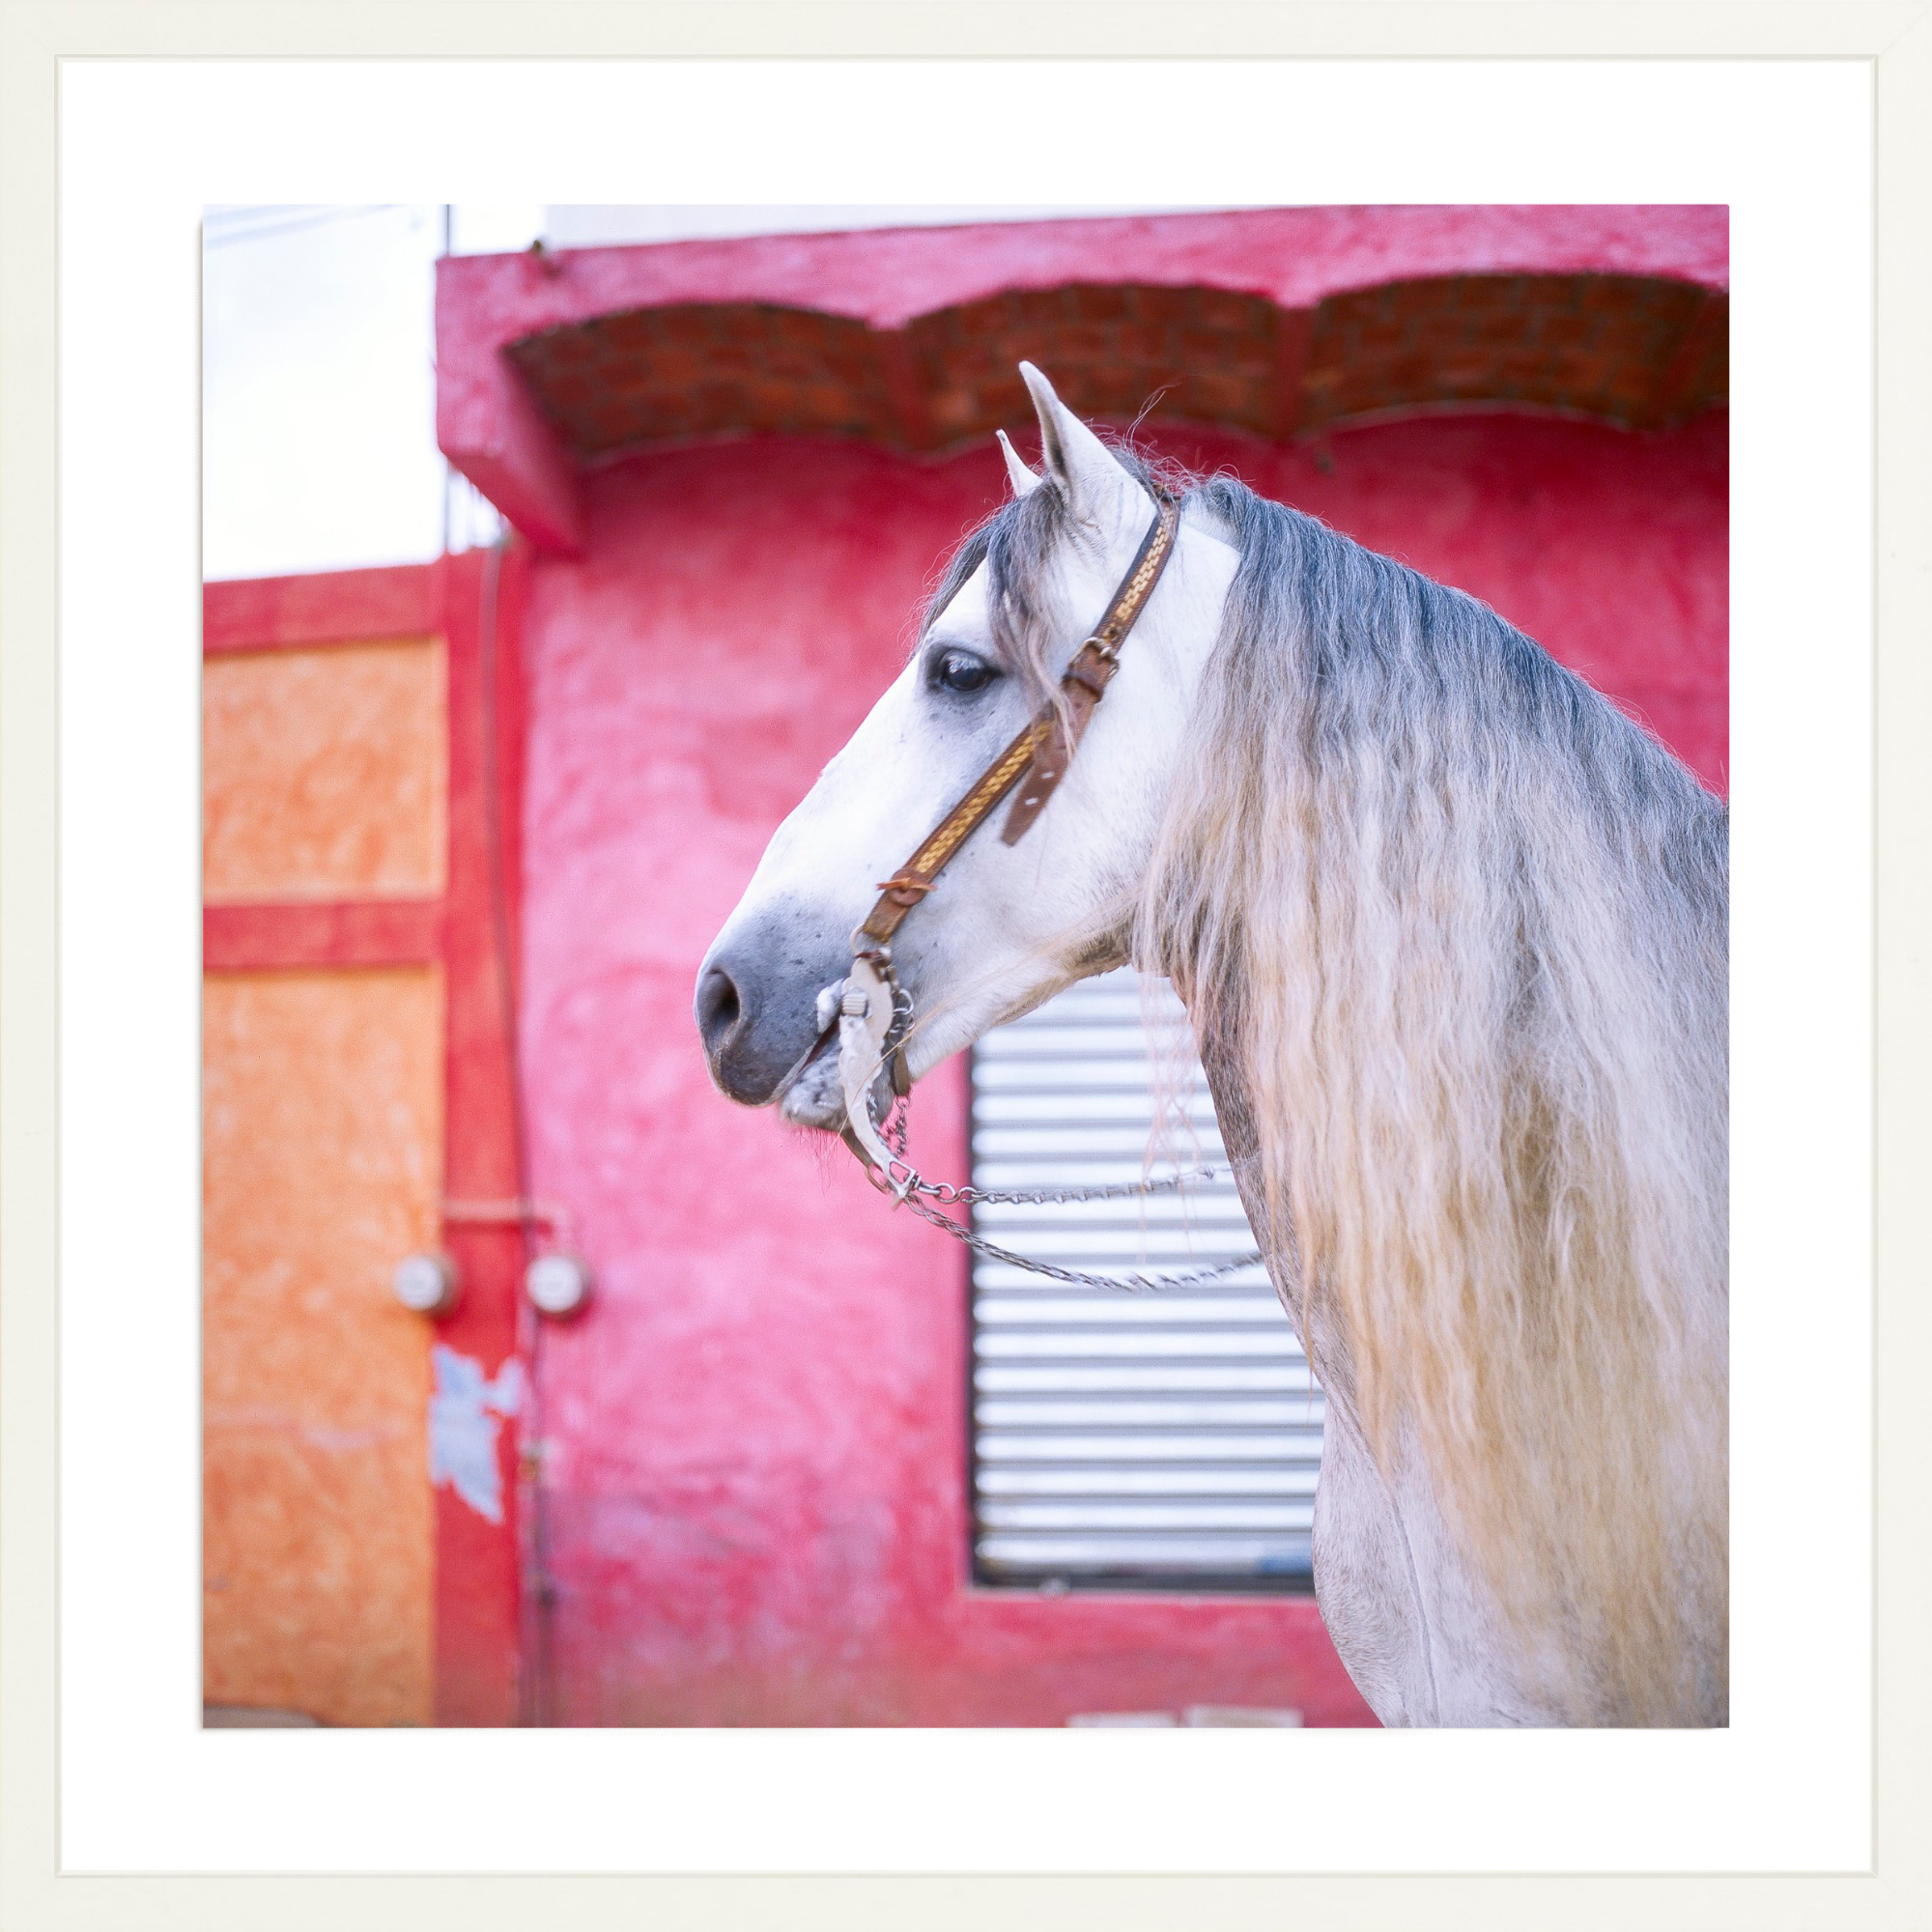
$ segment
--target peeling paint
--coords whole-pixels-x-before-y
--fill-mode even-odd
[[[514,1358],[504,1361],[494,1381],[486,1377],[480,1362],[441,1344],[431,1349],[435,1386],[429,1407],[430,1474],[433,1486],[449,1485],[475,1513],[496,1525],[504,1520],[501,1472],[497,1451],[502,1420],[518,1412],[524,1388],[521,1363]]]

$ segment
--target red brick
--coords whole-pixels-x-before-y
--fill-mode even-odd
[[[1082,285],[1072,290],[1075,314],[1088,323],[1119,322],[1128,319],[1131,306],[1131,290],[1119,285]]]
[[[1209,327],[1239,333],[1264,331],[1267,327],[1267,304],[1258,298],[1235,292],[1202,289],[1195,292],[1195,314],[1199,323]]]
[[[1080,360],[1095,360],[1110,359],[1114,350],[1113,333],[1105,324],[1074,322],[1062,322],[1055,327],[1049,338],[1048,356]]]
[[[1664,348],[1667,333],[1647,318],[1628,315],[1612,315],[1605,318],[1597,339],[1598,346],[1609,354],[1635,358],[1646,358],[1660,354]]]
[[[605,351],[622,358],[647,353],[658,334],[654,316],[649,310],[636,310],[605,317],[599,329]]]
[[[1310,367],[1295,383],[1306,423],[1410,402],[1491,396],[1559,403],[1629,419],[1664,407],[1679,415],[1726,394],[1728,358],[1720,316],[1710,350],[1689,345],[1684,330],[1706,298],[1687,285],[1594,276],[1429,278],[1335,297],[1299,322]],[[1117,283],[1011,294],[918,319],[901,350],[938,439],[952,440],[992,421],[1023,421],[1027,406],[1012,366],[1023,355],[1050,368],[1071,405],[1112,416],[1130,414],[1165,385],[1163,410],[1281,433],[1295,419],[1278,407],[1278,312],[1261,299],[1232,292]],[[582,451],[731,423],[817,426],[898,440],[899,412],[888,405],[879,337],[860,324],[766,303],[633,310],[525,339],[509,352],[572,443]]]
[[[1485,317],[1475,325],[1475,340],[1486,345],[1504,346],[1524,343],[1530,339],[1533,318],[1527,311],[1497,311]]]
[[[700,346],[712,338],[714,327],[713,312],[707,307],[686,305],[667,308],[655,311],[656,330],[665,342],[696,347]]]
[[[1578,306],[1592,312],[1607,313],[1628,311],[1631,305],[1632,294],[1629,278],[1618,276],[1604,276],[1584,279],[1580,286],[1577,298]]]
[[[1146,363],[1171,358],[1171,331],[1160,322],[1144,320],[1121,325],[1116,328],[1115,343],[1117,353],[1124,358]]]
[[[1395,282],[1389,292],[1396,315],[1433,315],[1443,309],[1463,309],[1471,306],[1464,295],[1464,284],[1452,276],[1431,276],[1417,282]]]
[[[584,407],[593,403],[602,392],[602,386],[586,374],[573,371],[553,375],[545,385],[544,393],[554,409],[567,410]]]
[[[1252,409],[1254,384],[1233,375],[1221,372],[1196,370],[1186,381],[1185,389],[1190,405],[1212,413],[1237,413]]]
[[[1513,384],[1549,384],[1559,373],[1550,358],[1532,349],[1519,348],[1504,351],[1492,358],[1487,366],[1497,377]]]
[[[1194,313],[1194,300],[1198,292],[1182,287],[1141,285],[1135,289],[1134,310],[1139,319],[1166,324],[1185,323]]]
[[[853,401],[850,392],[834,384],[816,383],[801,388],[782,384],[760,385],[760,392],[766,399],[767,407],[773,415],[785,409],[820,421],[835,420],[853,412]]]
[[[937,392],[929,396],[927,403],[928,413],[936,429],[947,434],[961,434],[975,413],[976,404],[970,393],[961,390],[950,389]]]
[[[1466,315],[1484,314],[1510,304],[1511,298],[1505,282],[1499,278],[1483,276],[1462,276],[1418,280],[1403,284],[1404,308],[1409,313],[1448,310]]]
[[[1541,316],[1537,322],[1536,340],[1555,348],[1579,347],[1589,343],[1595,334],[1596,323],[1592,317],[1580,311],[1567,310]]]

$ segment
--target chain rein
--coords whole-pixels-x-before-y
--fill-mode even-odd
[[[1151,1276],[1137,1272],[1120,1276],[1081,1271],[1024,1257],[994,1243],[932,1206],[1041,1206],[1145,1197],[1154,1193],[1181,1191],[1189,1182],[1217,1179],[1220,1171],[1207,1166],[1150,1180],[1069,1190],[1004,1191],[928,1181],[906,1159],[910,1100],[901,1096],[882,1127],[882,1136],[895,1155],[894,1166],[904,1173],[881,1177],[867,1168],[867,1179],[883,1193],[904,1188],[903,1204],[922,1219],[984,1258],[1065,1284],[1118,1292],[1148,1293],[1197,1286],[1235,1274],[1264,1261],[1259,1249],[1213,1266],[1182,1273]]]

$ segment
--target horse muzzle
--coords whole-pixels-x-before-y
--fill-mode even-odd
[[[695,997],[695,1017],[712,1080],[725,1095],[745,1105],[761,1106],[777,1101],[812,1057],[826,1031],[815,1013],[820,991],[844,978],[850,953],[839,939],[806,938],[802,921],[780,914],[722,934],[701,965]]]

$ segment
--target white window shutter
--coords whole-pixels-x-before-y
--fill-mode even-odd
[[[1291,1326],[1260,1264],[1199,1287],[1145,1293],[1072,1287],[976,1256],[973,1280],[973,1464],[976,1575],[984,1582],[1305,1588],[1324,1404]],[[1172,991],[1121,971],[1082,982],[1022,1020],[986,1036],[973,1055],[973,1182],[982,1188],[1054,1191],[1141,1179],[1158,1092],[1177,1098],[1155,1173],[1207,1164],[1223,1171],[1214,1182],[1133,1200],[976,1209],[975,1230],[1014,1252],[1091,1273],[1186,1273],[1249,1252],[1256,1245],[1226,1169],[1215,1117]],[[1143,1015],[1155,1023],[1152,1056]]]

